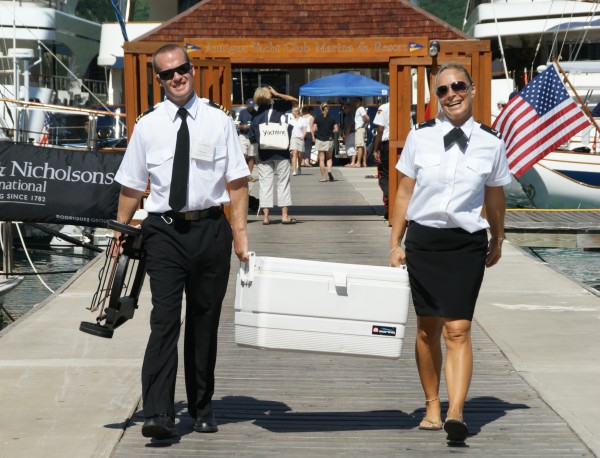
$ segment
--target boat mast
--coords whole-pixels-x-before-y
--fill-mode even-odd
[[[494,16],[494,20],[496,27],[497,34],[500,52],[501,52],[501,58],[503,65],[506,79],[509,79],[509,77],[504,51],[497,18],[495,8],[494,1],[492,0],[491,2],[493,14]]]
[[[18,94],[19,86],[19,70],[17,66],[16,39],[16,0],[13,0],[13,75],[14,95],[14,99],[19,99],[19,92]]]

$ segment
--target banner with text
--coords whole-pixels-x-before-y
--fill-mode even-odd
[[[120,185],[113,180],[123,157],[123,152],[103,152],[43,147],[0,142],[0,220],[80,225],[98,227],[105,227],[108,220],[116,218]]]

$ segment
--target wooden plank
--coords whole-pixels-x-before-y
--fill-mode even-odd
[[[237,261],[233,259],[229,286],[221,316],[214,407],[219,423],[219,433],[209,435],[195,433],[186,409],[182,354],[180,354],[175,400],[178,431],[182,437],[173,441],[151,442],[141,436],[142,412],[138,407],[113,453],[113,458],[191,456],[229,457],[233,456],[282,457],[446,456],[466,452],[474,457],[594,457],[569,427],[519,374],[477,322],[473,322],[474,374],[464,415],[473,434],[467,441],[467,448],[448,448],[444,432],[423,432],[416,428],[424,412],[424,400],[413,355],[416,324],[414,312],[410,309],[402,357],[397,361],[336,355],[261,350],[237,347],[234,341],[234,298]],[[387,264],[389,230],[351,183],[341,178],[335,182],[318,184],[318,170],[304,168],[303,175],[292,180],[294,203],[289,212],[302,222],[292,227],[279,225],[280,212],[273,211],[271,225],[262,227],[260,216],[250,215],[248,229],[252,249],[261,255],[380,265]],[[447,409],[446,387],[441,385],[442,408]],[[339,172],[334,169],[334,176],[339,179]],[[338,213],[331,212],[338,205]]]

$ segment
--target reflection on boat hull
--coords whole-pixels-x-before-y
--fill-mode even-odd
[[[537,208],[600,208],[600,155],[566,152],[553,152],[540,161],[532,168],[520,177],[519,181],[528,196]]]
[[[105,228],[97,228],[68,225],[63,227],[60,232],[79,241],[92,244],[96,246],[107,246],[114,235],[113,231]],[[73,244],[60,238],[55,236],[50,242],[50,246],[60,248],[73,247]]]

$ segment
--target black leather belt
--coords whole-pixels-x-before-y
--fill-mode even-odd
[[[222,206],[214,206],[207,209],[184,212],[179,212],[169,211],[162,213],[150,213],[151,215],[160,216],[164,216],[175,219],[190,221],[197,221],[208,217],[217,215],[222,213]]]

